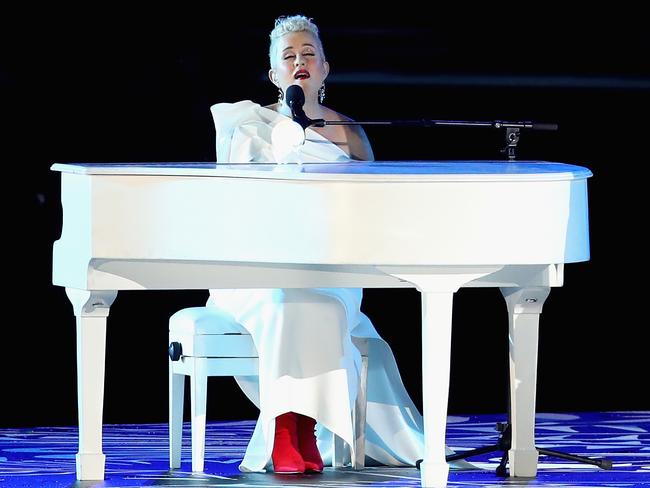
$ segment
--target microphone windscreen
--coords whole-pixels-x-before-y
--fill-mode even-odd
[[[305,97],[304,92],[301,86],[297,85],[290,85],[286,91],[286,96],[287,104],[291,107],[302,107],[305,101]]]

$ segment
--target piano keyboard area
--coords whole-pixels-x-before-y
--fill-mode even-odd
[[[419,470],[410,467],[394,468],[368,466],[362,471],[326,468],[323,474],[285,475],[239,472],[238,467],[254,426],[253,420],[208,422],[206,443],[205,472],[197,475],[191,472],[189,423],[185,424],[181,469],[169,471],[167,424],[104,425],[104,453],[106,457],[106,477],[104,481],[77,482],[75,475],[75,456],[78,440],[76,427],[45,427],[0,429],[0,484],[3,488],[24,487],[66,487],[89,488],[157,486],[172,487],[282,487],[420,487]],[[469,459],[476,469],[450,471],[448,486],[477,487],[505,486],[584,487],[619,487],[650,486],[650,412],[627,412],[552,413],[538,413],[536,417],[536,446],[594,458],[607,458],[613,462],[613,470],[602,470],[596,466],[540,455],[537,479],[521,480],[497,477],[494,472],[502,453],[494,452]],[[459,452],[496,443],[499,434],[495,429],[495,423],[504,421],[504,415],[449,416],[447,427],[447,444]]]

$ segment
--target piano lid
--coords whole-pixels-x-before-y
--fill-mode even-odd
[[[265,163],[222,163],[198,162],[104,163],[80,163],[54,164],[51,169],[59,172],[92,175],[165,175],[188,176],[209,176],[290,179],[348,179],[353,175],[358,175],[354,179],[395,179],[472,180],[476,179],[495,180],[509,179],[522,180],[536,179],[545,180],[568,180],[589,178],[593,174],[585,167],[564,163],[537,161],[379,161],[374,162],[358,161],[347,162],[287,164]]]

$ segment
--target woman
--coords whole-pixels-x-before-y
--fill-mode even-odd
[[[258,289],[254,290],[211,290],[209,304],[228,311],[253,337],[260,359],[259,377],[240,377],[236,380],[247,395],[260,409],[260,416],[240,468],[244,471],[262,471],[273,463],[274,471],[284,473],[320,472],[332,456],[324,447],[331,446],[332,431],[351,444],[353,437],[351,415],[358,384],[361,360],[359,352],[352,343],[351,335],[369,338],[369,357],[366,447],[367,464],[412,465],[423,456],[422,418],[404,388],[391,350],[379,336],[368,318],[360,310],[362,289]],[[279,89],[278,103],[263,107],[250,101],[216,104],[212,108],[217,137],[217,162],[300,162],[373,160],[373,152],[361,126],[330,126],[306,129],[304,145],[279,148],[273,144],[273,129],[291,119],[291,111],[284,98],[288,86],[299,84],[305,93],[304,111],[310,119],[350,120],[323,105],[325,80],[330,70],[315,24],[303,16],[279,17],[271,34],[269,79]]]

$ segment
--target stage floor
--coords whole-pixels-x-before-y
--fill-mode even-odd
[[[362,471],[326,468],[323,474],[297,475],[276,475],[272,473],[240,473],[237,467],[241,460],[255,423],[254,421],[209,422],[207,430],[205,473],[195,474],[191,473],[189,423],[185,424],[181,469],[169,471],[167,424],[109,425],[104,426],[104,452],[106,456],[106,480],[77,482],[75,476],[75,454],[77,450],[77,427],[0,428],[0,484],[3,488],[26,487],[73,487],[84,488],[161,486],[170,487],[338,487],[420,487],[419,471],[412,467],[368,467]],[[523,480],[497,477],[494,472],[502,453],[496,452],[468,459],[476,466],[476,470],[454,470],[450,472],[449,486],[476,487],[506,486],[511,487],[623,487],[650,486],[650,411],[629,412],[606,412],[537,414],[536,435],[537,447],[556,450],[587,457],[610,459],[614,469],[604,470],[592,465],[540,455],[537,479]],[[447,430],[447,445],[458,452],[495,443],[499,435],[495,428],[496,421],[505,421],[505,415],[449,416]]]

